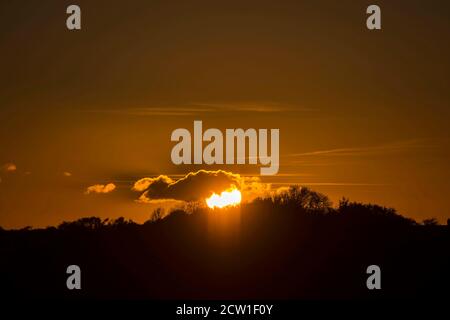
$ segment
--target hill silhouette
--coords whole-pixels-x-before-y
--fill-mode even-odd
[[[188,211],[178,210],[163,219],[162,210],[157,210],[149,221],[141,225],[125,219],[103,220],[97,217],[90,217],[44,229],[0,230],[0,273],[2,277],[1,294],[10,297],[69,298],[224,299],[316,299],[446,297],[449,288],[450,228],[431,219],[421,224],[400,215],[394,210],[376,205],[356,203],[343,199],[337,208],[333,208],[327,197],[309,189],[293,186],[288,191],[273,197],[258,199],[235,208],[216,210],[193,206]],[[79,265],[82,271],[82,290],[68,290],[66,286],[66,267],[73,264]],[[381,267],[381,290],[368,290],[366,286],[366,267],[374,264]]]

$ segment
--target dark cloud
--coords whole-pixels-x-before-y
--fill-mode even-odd
[[[144,178],[137,181],[134,185],[133,190],[143,192],[141,196],[140,200],[169,199],[173,199],[185,201],[195,201],[209,197],[213,192],[218,193],[232,187],[241,188],[241,179],[240,175],[220,170],[216,171],[211,171],[201,170],[194,173],[189,173],[184,177],[176,181],[165,175],[161,175],[155,178]]]

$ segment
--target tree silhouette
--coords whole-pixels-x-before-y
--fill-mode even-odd
[[[294,206],[306,210],[317,210],[328,211],[331,207],[331,202],[328,197],[320,193],[313,191],[306,187],[302,187],[297,185],[293,185],[288,188],[288,190],[284,191],[273,197],[273,202],[278,205]]]
[[[431,218],[427,219],[424,219],[423,221],[423,225],[428,226],[434,226],[438,225],[438,220],[437,222],[436,218]]]
[[[121,217],[113,220],[90,217],[62,223],[57,228],[9,230],[0,229],[0,274],[4,275],[0,292],[9,297],[50,298],[74,298],[74,293],[66,291],[64,273],[68,265],[76,263],[82,267],[85,286],[77,297],[94,298],[186,299],[311,299],[373,298],[442,297],[448,296],[450,259],[450,227],[438,225],[435,219],[425,220],[423,225],[402,216],[394,209],[372,204],[362,204],[343,198],[335,209],[326,196],[303,187],[294,186],[275,196],[257,199],[238,207],[213,211],[197,205],[190,211],[178,209],[168,215],[162,210],[156,210],[143,226]],[[366,289],[366,267],[372,264],[380,265],[384,288],[376,292]]]

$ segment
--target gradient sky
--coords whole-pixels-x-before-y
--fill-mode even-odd
[[[0,6],[0,171],[0,225],[7,228],[53,225],[84,216],[118,217],[123,216],[142,222],[150,216],[151,209],[124,196],[118,190],[128,190],[136,180],[161,174],[180,175],[199,169],[222,169],[248,175],[259,175],[259,166],[176,166],[171,163],[171,132],[178,127],[192,130],[193,120],[202,120],[204,128],[280,128],[280,170],[278,176],[262,178],[274,187],[297,183],[327,194],[336,203],[343,195],[357,201],[375,203],[396,208],[401,214],[419,220],[436,216],[442,223],[449,217],[450,103],[449,77],[450,37],[450,3],[446,1],[375,1],[382,9],[382,31],[368,31],[365,25],[365,10],[371,1],[121,1],[56,1],[1,1]],[[68,31],[65,26],[66,6],[78,3],[82,11],[82,31]],[[84,194],[88,185],[114,183],[118,188],[109,194]]]

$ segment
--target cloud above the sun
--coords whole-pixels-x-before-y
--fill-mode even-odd
[[[243,194],[244,199],[248,199],[262,196],[270,191],[270,185],[264,183],[257,177],[244,177],[240,175],[221,170],[214,171],[200,170],[196,172],[191,172],[179,179],[175,180],[166,175],[162,175],[152,178],[144,178],[140,179],[134,183],[132,190],[141,193],[138,201],[145,203],[156,203],[163,200],[182,201],[186,202],[203,200],[208,197],[213,193],[219,193],[230,188],[238,188]]]

